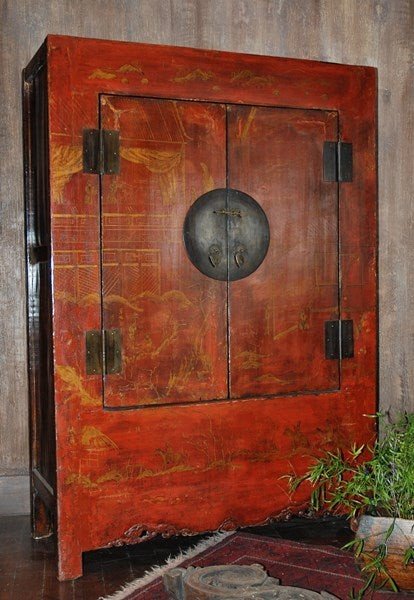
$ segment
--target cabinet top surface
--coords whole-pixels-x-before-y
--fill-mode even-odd
[[[72,47],[75,45],[82,51],[88,51],[89,48],[97,49],[108,50],[112,50],[116,47],[121,52],[128,52],[132,49],[139,50],[144,53],[148,52],[153,53],[170,54],[186,56],[194,55],[215,57],[217,61],[224,60],[231,60],[250,59],[254,61],[260,60],[266,63],[295,64],[298,66],[302,62],[304,67],[319,66],[329,69],[352,69],[376,72],[376,68],[371,66],[346,64],[324,61],[320,61],[304,58],[283,57],[272,55],[264,55],[252,53],[237,52],[225,50],[166,44],[155,44],[131,41],[96,38],[89,38],[76,36],[48,34],[45,41],[50,50],[57,46],[62,47]]]
[[[376,69],[371,67],[353,66],[300,59],[237,53],[195,48],[102,40],[56,35],[49,35],[41,49],[25,70],[25,77],[28,81],[42,65],[47,64],[49,91],[58,98],[73,98],[73,94],[93,95],[104,93],[177,99],[200,100],[215,102],[287,107],[295,107],[345,111],[358,116],[360,123],[367,118],[371,120],[376,111]]]

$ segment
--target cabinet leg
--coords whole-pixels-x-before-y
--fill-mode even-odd
[[[53,520],[51,512],[46,506],[38,493],[34,489],[32,492],[32,537],[35,539],[39,539],[47,537],[53,534]]]
[[[67,549],[58,544],[58,577],[59,581],[62,581],[79,578],[83,575],[82,553],[73,548]]]

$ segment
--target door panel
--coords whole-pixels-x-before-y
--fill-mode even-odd
[[[247,278],[229,284],[230,320],[230,389],[232,398],[297,392],[332,390],[339,387],[339,361],[324,359],[324,321],[338,318],[338,204],[337,183],[323,182],[322,161],[324,141],[337,139],[337,113],[325,111],[232,106],[228,110],[228,185],[252,196],[264,209],[270,224],[270,244],[267,256],[259,269]]]
[[[103,329],[120,329],[122,341],[122,373],[104,376],[104,405],[110,407],[129,407],[226,398],[228,393],[227,378],[227,285],[203,276],[189,261],[183,244],[182,229],[187,210],[197,197],[214,188],[226,186],[226,113],[224,105],[111,96],[102,96],[101,101],[101,123],[103,128],[120,130],[121,166],[119,176],[102,176],[102,273]]]

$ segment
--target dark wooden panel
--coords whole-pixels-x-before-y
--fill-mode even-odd
[[[24,73],[23,84],[25,157],[26,245],[27,279],[28,370],[31,432],[30,448],[31,470],[39,473],[51,487],[55,487],[56,477],[56,458],[52,326],[51,248],[49,185],[48,106],[46,56],[43,47]],[[48,509],[40,505],[43,501],[36,478],[32,478],[31,489],[33,508],[33,530],[35,535],[40,535],[49,529],[47,512],[54,512],[54,503],[48,503]]]
[[[33,425],[32,454],[32,468],[38,468],[44,477],[54,486],[55,479],[54,401],[52,332],[51,273],[51,253],[49,187],[48,139],[47,71],[44,65],[39,67],[35,63],[33,78],[30,69],[26,72],[25,92],[28,96],[26,105],[28,109],[25,119],[26,135],[30,153],[25,165],[27,180],[26,209],[26,220],[28,279],[28,294],[29,360],[29,381],[32,411],[31,417]],[[42,249],[42,254],[36,251]]]

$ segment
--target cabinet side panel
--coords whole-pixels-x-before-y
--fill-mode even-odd
[[[24,76],[24,137],[25,159],[25,194],[27,273],[27,312],[28,334],[30,417],[31,435],[31,468],[54,489],[56,474],[54,404],[52,324],[51,295],[51,246],[50,225],[48,147],[47,71],[45,64],[37,64],[35,69],[26,69]]]

